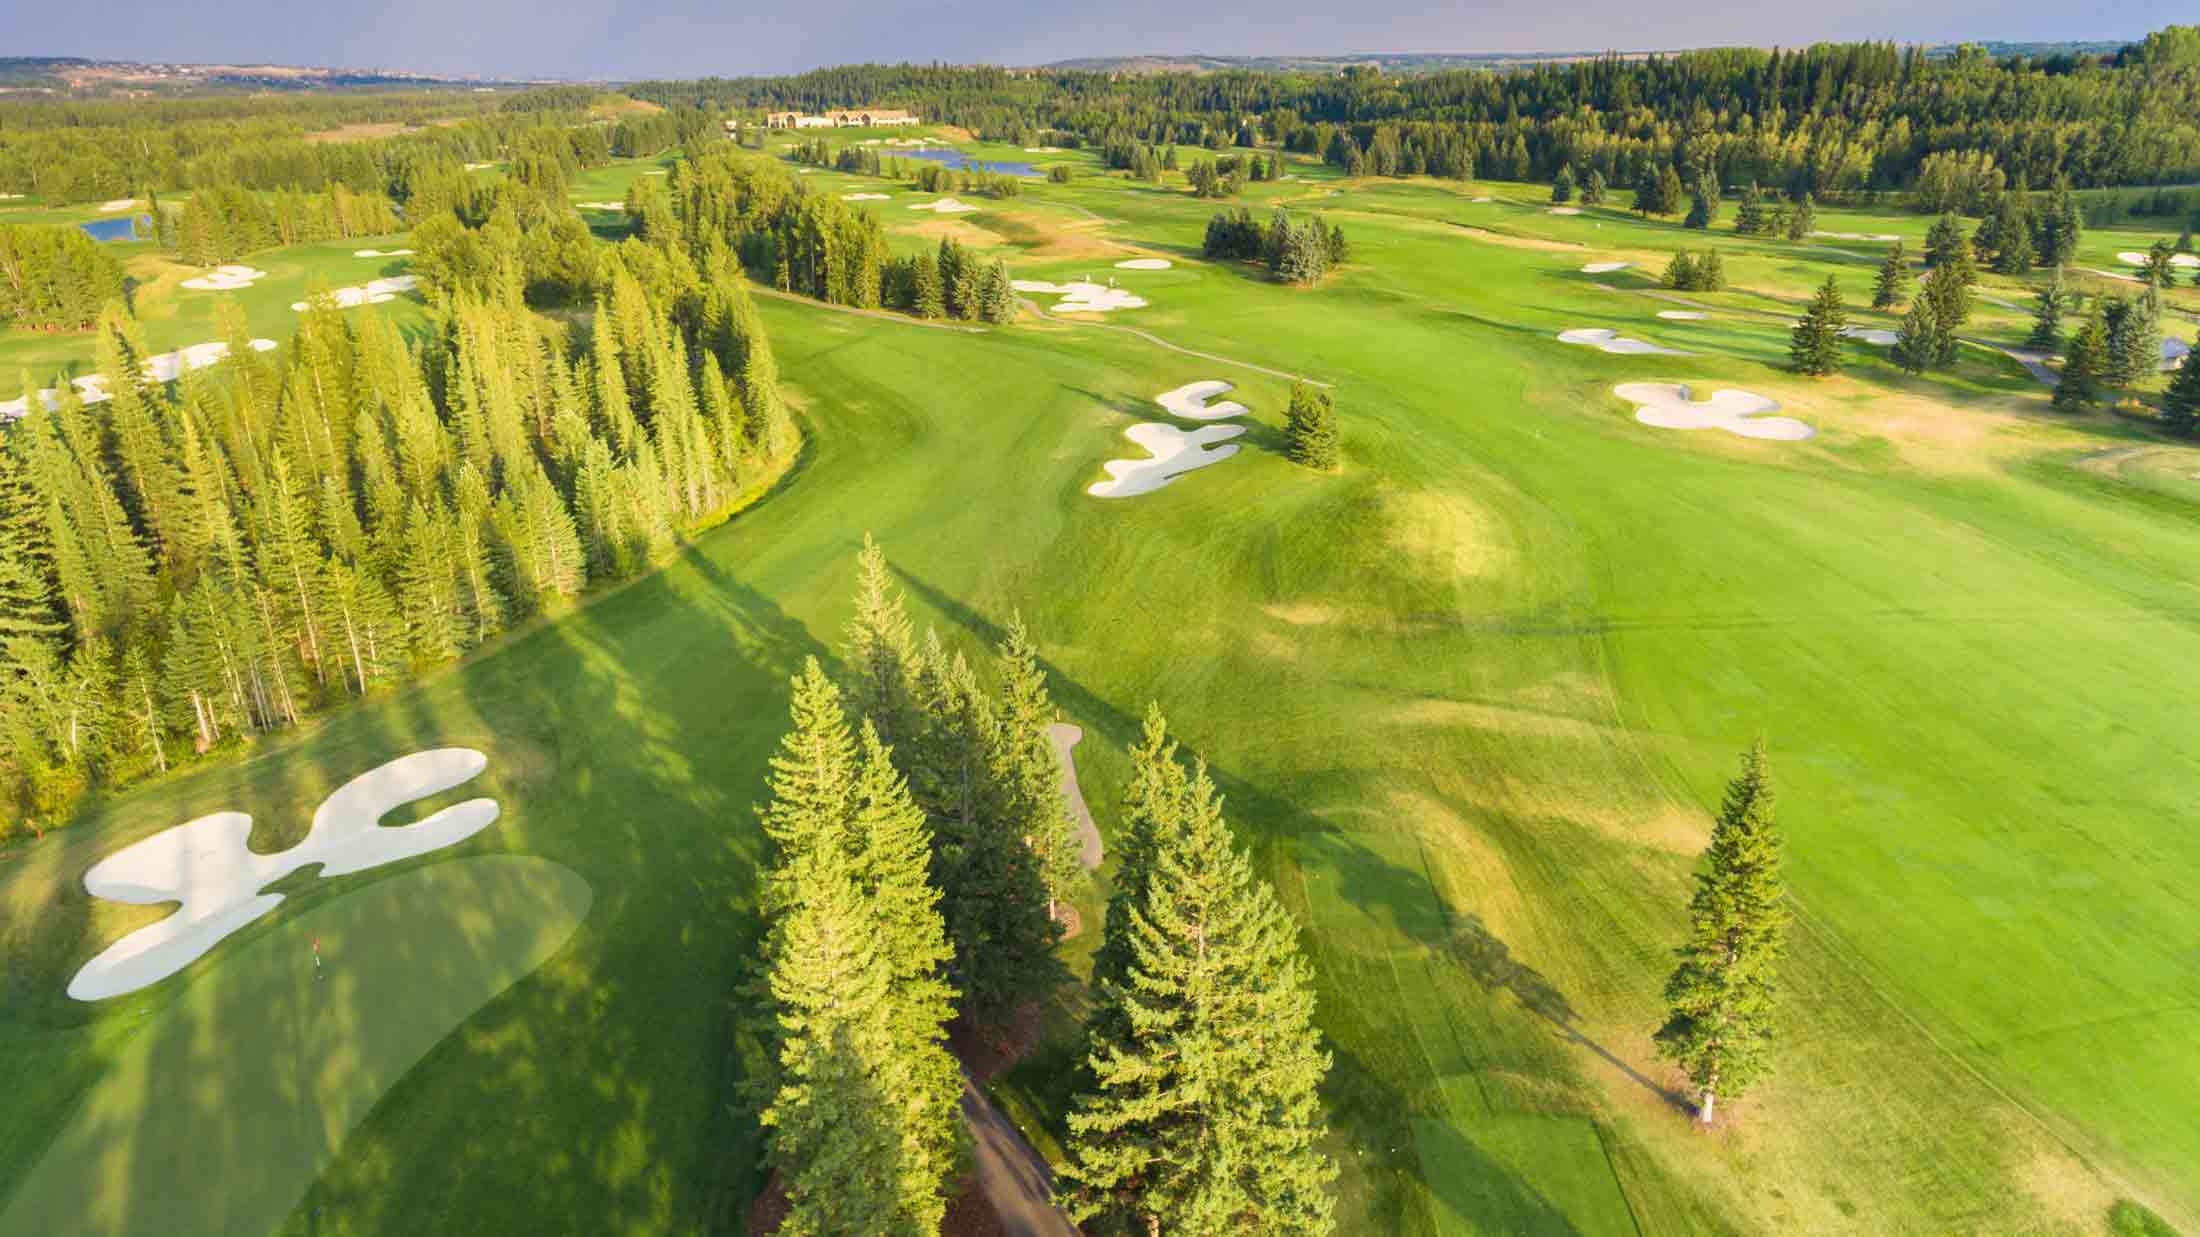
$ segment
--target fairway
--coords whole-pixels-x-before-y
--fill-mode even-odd
[[[1318,209],[1350,234],[1352,261],[1317,289],[1289,288],[1198,253],[1211,202],[1116,178],[1079,153],[1080,180],[937,218],[906,191],[875,207],[902,252],[958,235],[1034,282],[1078,281],[1144,253],[1174,265],[1115,274],[1146,306],[981,330],[934,329],[771,296],[758,302],[808,440],[791,478],[662,570],[408,687],[131,794],[31,847],[0,878],[0,933],[16,956],[0,1021],[22,1099],[0,1121],[0,1227],[9,1233],[470,1232],[728,1232],[753,1193],[758,1130],[732,1102],[753,1050],[728,1031],[755,947],[756,814],[796,668],[836,657],[864,534],[883,544],[919,625],[989,645],[1021,614],[1066,721],[1083,728],[1076,777],[1111,848],[1131,744],[1150,700],[1210,766],[1235,828],[1298,921],[1317,976],[1343,1233],[2088,1232],[2126,1194],[2185,1224],[2200,1219],[2195,967],[2198,755],[2176,743],[2200,679],[2200,458],[2110,414],[2057,417],[2017,363],[1982,346],[1928,382],[1853,341],[1845,376],[1813,382],[1784,369],[1792,315],[1828,272],[1864,305],[1880,243],[1692,235],[1609,208],[1551,215],[1545,186],[1344,179],[1303,158],[1246,204]],[[89,1010],[60,998],[73,969],[138,920],[92,910],[76,881],[99,856],[241,791],[302,806],[262,830],[295,842],[314,796],[389,754],[483,735],[531,755],[494,793],[504,816],[455,854],[289,905],[165,985]],[[1735,755],[1763,737],[1776,775],[1795,918],[1774,1077],[1700,1134],[1651,1044],[1695,863]],[[1142,454],[1123,434],[1192,384],[1228,384],[1236,455],[1119,502],[1093,497],[1106,463]],[[1759,396],[1739,425],[1785,423],[1779,435],[1677,431],[1639,420],[1629,383]],[[1282,455],[1290,373],[1333,385],[1345,434],[1342,473],[1313,474]],[[1735,287],[1679,298],[1655,277],[1679,244],[1717,244]],[[319,252],[250,256],[269,275],[239,297],[286,303],[335,262]],[[1059,1138],[1057,1050],[1001,1082]],[[1824,210],[1820,229],[1922,236],[1917,216]],[[1966,336],[2015,346],[2026,315],[1983,304]],[[614,200],[647,165],[635,161],[585,178],[574,200]],[[1575,330],[1655,341],[1673,353],[1617,353],[1562,341]],[[818,192],[870,192],[880,179],[816,171]],[[0,371],[59,353],[10,338]],[[318,984],[302,950],[336,941]],[[2103,229],[2088,254],[2145,245]],[[961,143],[976,157],[1022,158],[1009,144]],[[202,329],[187,307],[153,341]],[[1097,924],[1105,880],[1078,907]]]

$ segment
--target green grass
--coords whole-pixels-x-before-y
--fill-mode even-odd
[[[807,411],[808,455],[788,485],[658,574],[416,686],[140,793],[22,853],[0,885],[0,1029],[27,1048],[0,1132],[0,1191],[21,1189],[78,1098],[102,1083],[137,1018],[169,1016],[254,946],[214,954],[186,985],[87,1010],[59,998],[67,973],[118,930],[75,890],[81,868],[125,839],[235,801],[275,818],[376,753],[476,736],[526,773],[497,788],[507,816],[472,846],[549,858],[585,878],[596,901],[569,944],[414,1066],[357,1127],[288,1225],[296,1232],[535,1232],[544,1214],[591,1233],[701,1232],[728,1223],[752,1190],[756,1131],[728,1107],[744,1048],[728,1027],[753,944],[754,815],[793,668],[834,650],[863,533],[884,543],[922,621],[986,642],[1019,610],[1039,641],[1104,835],[1148,699],[1211,761],[1234,823],[1305,928],[1330,1048],[1342,1232],[2097,1232],[2120,1194],[2187,1225],[2199,1211],[2190,907],[2177,878],[2200,858],[2188,820],[2200,762],[2178,744],[2200,657],[2190,583],[2196,525],[2166,462],[2136,481],[2081,461],[2156,443],[2127,420],[2049,415],[2041,387],[1982,352],[1948,378],[1910,379],[1861,345],[1845,378],[1807,383],[1783,372],[1787,315],[1829,270],[1860,303],[1873,266],[1811,247],[1715,236],[1736,284],[1701,325],[1659,321],[1642,272],[1589,278],[1578,267],[1608,255],[1646,261],[1707,238],[1613,212],[1550,217],[1537,187],[1321,181],[1252,189],[1246,204],[1320,206],[1351,232],[1356,261],[1319,290],[1292,290],[1193,258],[1211,202],[1095,176],[966,215],[1026,277],[1104,268],[1108,240],[1184,259],[1172,272],[1119,274],[1154,304],[1113,319],[1186,346],[1334,381],[1345,420],[1346,471],[1321,478],[1280,458],[1283,382],[1094,327],[1034,324],[973,334],[882,323],[774,300],[759,306]],[[1706,1136],[1677,1109],[1648,1039],[1709,813],[1740,749],[1770,741],[1797,911],[1777,1075]],[[1254,410],[1244,453],[1153,495],[1109,504],[1082,493],[1161,389],[1219,376]],[[1803,445],[1646,429],[1608,388],[1647,378],[1766,392],[1823,431]],[[1071,1022],[1054,1017],[1050,1042],[994,1090],[1049,1145],[1066,1102]],[[1700,355],[1624,358],[1557,343],[1567,326],[1614,326]],[[903,245],[937,220],[882,210]],[[317,913],[312,894],[274,916],[276,928]],[[2021,314],[1979,328],[2014,342]]]

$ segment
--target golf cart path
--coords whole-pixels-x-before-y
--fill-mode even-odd
[[[960,1108],[972,1136],[974,1173],[978,1184],[999,1216],[1003,1232],[1012,1237],[1081,1237],[1080,1231],[1053,1203],[1053,1176],[1045,1160],[1009,1121],[1001,1115],[965,1073]]]
[[[1053,744],[1062,768],[1062,792],[1075,823],[1080,845],[1080,863],[1088,871],[1098,870],[1103,858],[1102,842],[1079,783],[1072,750],[1083,737],[1082,729],[1072,724],[1057,722],[1047,728],[1048,737]]]

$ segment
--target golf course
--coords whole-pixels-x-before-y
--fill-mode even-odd
[[[2021,361],[2037,277],[1984,276],[1954,364],[1919,377],[1857,338],[1831,378],[1789,367],[1790,328],[1829,275],[1858,327],[1894,331],[1901,315],[1866,310],[1888,235],[1917,257],[1933,215],[1827,206],[1804,241],[1631,214],[1625,198],[1554,215],[1549,184],[1350,175],[1302,153],[1224,202],[1108,172],[1095,150],[1032,151],[935,124],[920,132],[975,159],[1073,168],[1007,197],[920,191],[890,176],[802,168],[799,185],[876,215],[899,256],[957,241],[1025,282],[1091,294],[1024,291],[1008,324],[934,323],[753,288],[803,447],[769,491],[646,574],[506,633],[454,663],[123,791],[1,857],[0,1234],[734,1233],[763,1182],[763,1130],[740,1096],[759,1054],[740,1017],[763,939],[761,804],[804,660],[842,677],[858,550],[875,537],[919,629],[991,648],[1021,616],[1076,747],[1077,782],[1109,851],[1061,955],[1089,972],[1142,717],[1155,702],[1225,796],[1226,818],[1294,920],[1314,978],[1339,1232],[1361,1234],[2098,1233],[2121,1199],[2200,1231],[2200,909],[2181,881],[2200,866],[2200,758],[2175,740],[2200,679],[2200,452],[2113,408],[2061,413]],[[339,786],[400,756],[456,746],[482,753],[485,770],[381,820],[392,826],[483,796],[496,820],[446,847],[361,871],[284,875],[272,907],[164,979],[91,1003],[66,992],[86,962],[173,908],[95,898],[85,873],[129,844],[215,812],[247,813],[255,855],[298,845]],[[1685,1080],[1652,1045],[1700,856],[1738,757],[1762,740],[1776,790],[1790,915],[1770,1076],[1702,1127]],[[186,269],[146,242],[124,242],[148,341],[163,350],[223,338],[223,305],[287,348],[307,294],[405,273],[404,235],[288,246],[243,259],[266,276],[237,293],[181,289]],[[1038,1045],[986,1088],[1041,1153],[1060,1160],[1090,993],[1072,982],[1048,1004]],[[1350,255],[1310,287],[1201,252],[1209,217],[1240,206],[1340,227]],[[0,395],[92,364],[89,335],[0,333]],[[1326,473],[1286,458],[1284,413],[1298,379],[1335,399],[1344,462]],[[2160,231],[2088,228],[2070,282],[2113,293]],[[571,188],[574,203],[611,203],[672,160],[617,160]],[[1677,249],[1720,253],[1725,290],[1677,293],[1658,278]],[[2192,341],[2200,287],[2165,291],[2164,338]],[[420,294],[341,311],[425,329]],[[628,233],[620,211],[583,212],[606,245]],[[796,170],[781,133],[749,157]]]

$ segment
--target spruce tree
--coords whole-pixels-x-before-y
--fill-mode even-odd
[[[2050,273],[2047,283],[2037,295],[2033,326],[2027,342],[2030,347],[2053,352],[2062,346],[2061,320],[2067,309],[2067,295],[2059,267]]]
[[[1554,179],[1550,200],[1557,204],[1569,203],[1575,195],[1576,181],[1572,166],[1568,164],[1560,167]]]
[[[1797,322],[1791,333],[1790,362],[1799,373],[1817,376],[1828,376],[1839,372],[1842,360],[1841,331],[1846,323],[1845,309],[1836,279],[1829,275],[1818,291],[1804,317]]]
[[[1699,173],[1695,182],[1693,199],[1690,211],[1684,221],[1685,228],[1709,229],[1715,221],[1718,211],[1720,192],[1715,175],[1709,169]]]
[[[1740,235],[1758,235],[1766,230],[1766,215],[1762,191],[1753,179],[1745,189],[1735,219],[1734,230]]]
[[[1903,369],[1913,374],[1920,374],[1939,365],[1942,346],[1940,341],[1941,329],[1936,317],[1933,302],[1928,298],[1920,297],[1915,300],[1899,324],[1891,356]]]
[[[1698,260],[1695,274],[1697,290],[1713,292],[1722,291],[1727,287],[1722,258],[1717,248],[1707,248],[1702,258]]]
[[[1929,229],[1925,244],[1924,258],[1928,267],[1938,267],[1947,261],[1962,240],[1960,224],[1953,212],[1944,212]]]
[[[1890,248],[1877,273],[1871,307],[1876,310],[1890,311],[1898,304],[1908,283],[1907,265],[1901,242],[1897,241]]]
[[[1321,471],[1332,471],[1339,464],[1340,448],[1333,399],[1327,391],[1318,391],[1304,383],[1294,383],[1285,416],[1287,456],[1301,465]]]
[[[1729,783],[1690,905],[1691,931],[1664,993],[1670,1016],[1654,1037],[1660,1055],[1677,1063],[1697,1090],[1699,1119],[1709,1125],[1719,1097],[1736,1097],[1770,1070],[1779,966],[1788,916],[1780,874],[1781,837],[1776,827],[1764,748],[1761,741],[1745,756],[1739,776]]]
[[[947,314],[938,267],[931,254],[920,254],[914,259],[913,282],[913,311],[920,319],[935,320],[945,318]]]
[[[1608,184],[1606,178],[1601,170],[1592,168],[1581,193],[1581,202],[1583,206],[1600,206],[1606,203],[1608,196]]]
[[[2052,399],[2052,406],[2061,411],[2080,411],[2090,408],[2097,399],[2108,363],[2108,338],[2102,310],[2097,307],[2078,331],[2072,335],[2065,351],[2065,359]]]
[[[980,293],[980,318],[989,323],[1004,324],[1014,320],[1016,309],[1012,284],[1005,261],[996,259],[986,270]]]
[[[2165,392],[2161,414],[2164,425],[2169,431],[2182,437],[2191,437],[2200,426],[2200,338],[2196,338],[2195,349],[2186,354]]]
[[[1678,250],[1661,277],[1665,286],[1679,290],[1690,290],[1696,286],[1698,279],[1695,261],[1686,250]]]
[[[1003,798],[1002,810],[1007,826],[1023,837],[1033,854],[1048,894],[1050,916],[1084,886],[1086,875],[1080,860],[1080,846],[1063,792],[1059,759],[1046,729],[1055,719],[1043,669],[1019,614],[1012,614],[1003,640],[997,648],[997,669],[1001,684],[998,719],[990,761]]]
[[[1075,1219],[1106,1218],[1150,1232],[1325,1234],[1333,1231],[1335,1165],[1317,1148],[1325,1127],[1318,1092],[1330,1063],[1314,1028],[1310,968],[1298,950],[1297,929],[1232,837],[1204,768],[1172,778],[1142,846],[1140,886],[1116,938],[1126,955],[1099,986],[1087,1064],[1093,1084],[1074,1101],[1061,1193]]]
[[[1788,217],[1786,225],[1786,237],[1794,242],[1807,239],[1815,229],[1815,208],[1812,194],[1805,190],[1799,197],[1792,212]]]
[[[891,570],[881,549],[867,531],[857,562],[857,587],[855,611],[845,628],[846,661],[853,671],[849,702],[858,715],[872,723],[887,743],[897,747],[916,734],[914,684],[920,668],[912,626],[906,612],[902,593],[893,587]]]
[[[1658,176],[1658,214],[1667,215],[1678,212],[1685,190],[1677,171],[1668,163]]]

